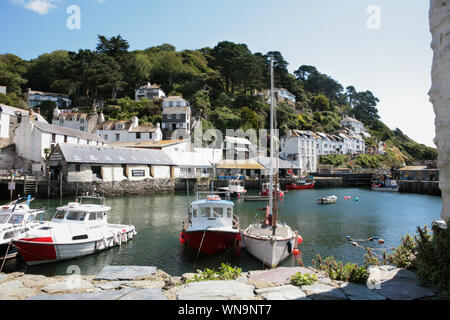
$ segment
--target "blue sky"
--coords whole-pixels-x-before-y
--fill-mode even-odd
[[[13,53],[25,59],[32,59],[44,53],[60,49],[72,50],[96,48],[97,34],[108,36],[120,35],[129,41],[131,50],[143,49],[164,43],[173,44],[178,50],[211,47],[224,40],[247,44],[252,52],[280,51],[289,63],[289,71],[293,72],[302,64],[317,66],[318,70],[331,76],[344,86],[353,85],[358,91],[371,90],[380,100],[378,107],[381,118],[392,129],[398,127],[405,133],[418,142],[433,146],[435,116],[428,95],[431,84],[432,51],[428,20],[429,1],[423,0],[239,0],[217,1],[213,0],[1,0],[0,23],[3,38],[0,45],[0,53]],[[66,20],[70,17],[66,10],[71,5],[78,5],[81,11],[81,29],[71,30],[66,27]],[[366,22],[374,16],[366,10],[373,4],[380,9],[380,29],[369,29]]]

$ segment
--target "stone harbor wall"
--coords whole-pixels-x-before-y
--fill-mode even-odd
[[[430,7],[429,15],[430,23],[430,30],[432,34],[432,40],[431,47],[434,53],[432,71],[432,86],[429,94],[436,116],[435,120],[436,130],[436,136],[434,141],[438,149],[439,154],[438,159],[438,167],[440,175],[440,188],[442,192],[442,219],[450,224],[450,124],[450,1],[446,0],[430,0]]]
[[[414,272],[389,266],[369,267],[369,277],[366,285],[331,280],[323,273],[312,268],[294,267],[282,267],[269,270],[243,272],[237,280],[223,280],[196,282],[188,282],[196,275],[191,273],[184,274],[180,277],[170,275],[156,267],[138,266],[106,266],[98,275],[80,276],[74,275],[49,277],[22,273],[0,274],[0,300],[412,300],[429,299],[437,295],[433,288],[421,286]],[[318,280],[311,285],[297,286],[290,284],[290,278],[298,273],[305,274],[315,274]]]
[[[125,180],[118,182],[62,182],[62,197],[73,197],[76,195],[81,195],[87,192],[92,193],[93,190],[96,189],[97,194],[108,197],[114,196],[133,195],[141,195],[173,192],[175,189],[175,179],[147,179],[139,181],[133,181]],[[60,180],[52,180],[50,186],[50,193],[51,197],[60,197]],[[48,197],[48,189],[42,188],[39,191],[39,197]]]

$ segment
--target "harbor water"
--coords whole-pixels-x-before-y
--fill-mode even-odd
[[[362,188],[301,190],[287,192],[284,199],[280,202],[280,219],[299,231],[304,240],[299,247],[305,266],[310,266],[318,253],[323,257],[333,256],[340,261],[363,263],[365,250],[351,245],[346,238],[365,239],[376,236],[384,239],[387,246],[396,247],[401,243],[401,237],[407,234],[415,234],[417,226],[430,225],[433,220],[440,218],[441,198],[436,196],[400,193],[378,192]],[[179,236],[189,203],[194,199],[191,193],[189,198],[186,193],[173,193],[171,194],[108,198],[105,203],[112,208],[108,219],[110,223],[131,224],[135,226],[138,233],[133,240],[119,247],[78,259],[29,267],[20,258],[6,261],[3,272],[22,272],[49,276],[64,275],[78,271],[83,275],[96,274],[106,265],[128,265],[155,266],[174,276],[200,269],[219,267],[222,262],[237,266],[245,271],[262,269],[263,265],[243,249],[239,257],[235,256],[233,250],[210,256],[200,255],[179,243]],[[263,219],[264,212],[257,209],[265,206],[268,202],[256,202],[239,199],[235,201],[235,213],[239,216],[242,229],[257,219]],[[33,200],[31,208],[44,208],[46,211],[41,220],[50,220],[58,206],[74,200],[74,199]],[[337,203],[329,205],[318,205],[316,199],[335,194],[339,198]],[[298,265],[292,255],[279,266],[294,266]],[[377,248],[383,248],[372,241],[362,244]],[[258,194],[254,191],[248,194]],[[347,195],[352,198],[346,200]]]

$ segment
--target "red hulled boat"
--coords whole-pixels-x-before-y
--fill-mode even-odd
[[[291,190],[298,190],[309,189],[313,189],[315,184],[315,182],[314,181],[308,182],[305,181],[307,180],[301,179],[294,183],[286,185],[286,189]]]
[[[197,195],[197,200],[191,203],[191,211],[185,221],[180,237],[180,243],[184,244],[200,253],[211,255],[233,247],[240,248],[241,238],[239,227],[239,219],[233,213],[234,202],[227,200],[223,200],[217,195],[208,195],[206,199],[199,200]]]

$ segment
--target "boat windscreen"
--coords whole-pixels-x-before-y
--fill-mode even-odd
[[[23,221],[24,217],[23,215],[17,214],[12,214],[8,222],[9,223],[14,224],[21,223]]]
[[[9,214],[1,214],[0,217],[0,224],[3,224],[7,222],[10,216]]]
[[[85,212],[71,211],[69,211],[66,218],[67,220],[76,221],[84,221],[86,214]]]

